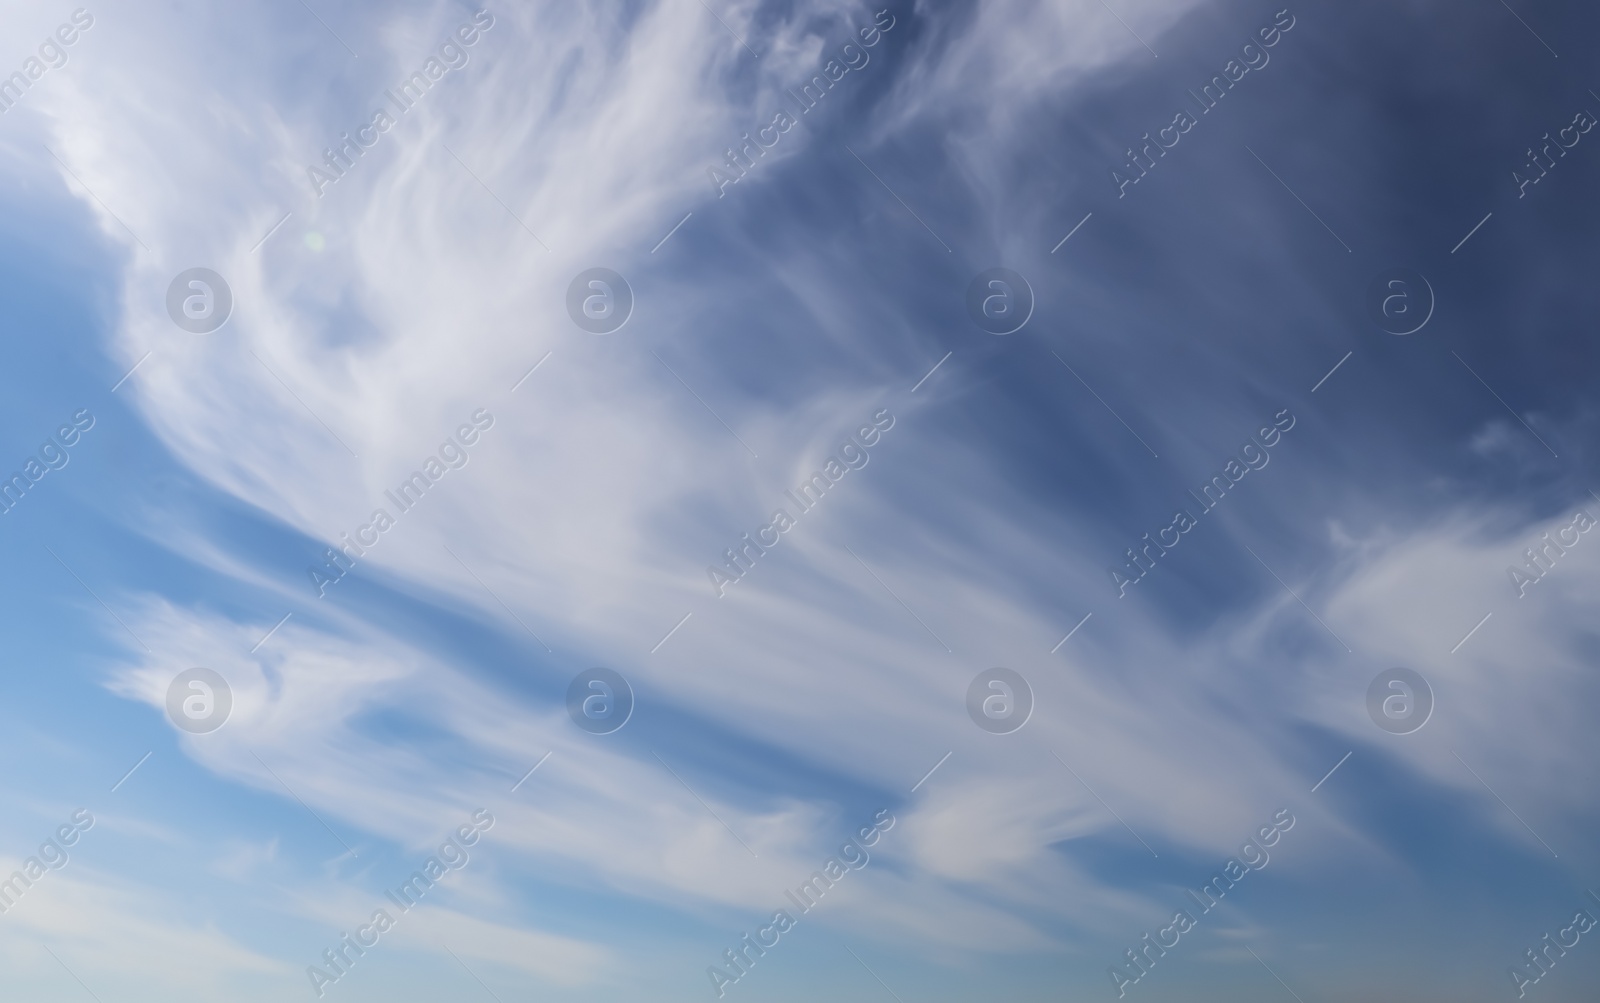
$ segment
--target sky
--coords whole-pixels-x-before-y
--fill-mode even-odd
[[[569,2],[488,7],[438,2],[126,3],[89,8],[0,3],[0,296],[0,547],[6,668],[0,675],[0,967],[7,997],[44,1001],[295,1000],[1195,1001],[1589,1001],[1600,978],[1597,755],[1600,566],[1596,314],[1600,14],[1553,0],[1062,0]]]

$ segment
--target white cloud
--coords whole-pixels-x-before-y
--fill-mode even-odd
[[[35,949],[40,945],[52,948],[78,975],[104,987],[113,979],[134,978],[141,993],[217,994],[226,992],[239,976],[285,975],[292,967],[240,944],[236,939],[187,914],[188,910],[161,889],[88,870],[83,863],[69,862],[62,871],[48,873],[3,916],[8,933],[0,950],[9,977],[18,979],[38,974],[59,975],[58,963]],[[9,874],[22,862],[0,859],[0,871]]]
[[[954,755],[903,818],[901,873],[869,869],[835,915],[893,937],[1006,948],[1050,939],[1006,910],[1021,905],[1085,923],[1108,907],[1134,915],[1145,903],[1103,888],[1057,859],[1064,841],[1134,838],[1051,754],[1060,754],[1143,839],[1222,857],[1308,779],[1277,756],[1285,725],[1242,726],[1240,689],[1271,682],[1272,627],[1304,611],[1286,600],[1235,626],[1176,637],[1140,606],[1086,591],[1038,598],[1019,583],[1091,548],[1088,529],[1059,525],[1046,545],[998,512],[1032,511],[980,453],[930,437],[873,356],[855,384],[828,386],[793,404],[730,381],[697,387],[764,457],[754,464],[648,352],[665,344],[715,374],[689,317],[718,290],[646,264],[649,248],[685,213],[719,210],[704,171],[838,28],[784,23],[754,42],[771,60],[753,88],[736,75],[742,51],[694,1],[644,7],[626,35],[596,7],[507,8],[471,56],[320,201],[309,194],[303,169],[455,20],[440,14],[371,11],[358,68],[330,44],[308,71],[327,88],[222,71],[225,49],[189,48],[190,59],[146,60],[165,33],[199,39],[216,24],[117,20],[36,105],[64,162],[152,248],[144,252],[82,191],[109,239],[129,248],[116,368],[155,352],[125,391],[176,457],[208,482],[302,533],[328,540],[355,528],[449,431],[481,406],[496,416],[466,468],[452,472],[362,560],[417,597],[446,600],[514,634],[521,632],[447,546],[560,654],[539,666],[541,682],[587,663],[620,665],[663,709],[897,796],[948,749]],[[264,625],[150,598],[131,616],[155,653],[115,672],[114,691],[159,708],[174,666],[209,665],[233,684],[235,716],[221,733],[182,740],[185,752],[215,774],[281,797],[274,772],[358,849],[375,839],[426,848],[454,819],[490,801],[499,818],[483,866],[671,904],[698,915],[764,910],[838,838],[834,804],[748,790],[702,794],[758,861],[643,749],[594,742],[572,729],[558,700],[454,664],[348,612],[343,584],[320,602],[302,579],[310,616],[293,619],[254,657]],[[1440,666],[1440,720],[1409,753],[1441,783],[1471,789],[1438,736],[1469,742],[1489,781],[1576,810],[1584,795],[1560,784],[1559,744],[1517,745],[1516,734],[1576,734],[1578,706],[1555,695],[1579,677],[1567,639],[1585,574],[1577,554],[1519,608],[1507,604],[1500,559],[1463,528],[1353,558],[1324,600],[1325,618],[1368,651]],[[897,75],[879,119],[894,130],[989,106],[1014,109],[1145,53],[1098,2],[979,4],[960,39],[923,39],[894,68],[880,51],[870,71]],[[888,399],[903,426],[724,601],[712,598],[701,568],[813,467],[803,462]],[[433,921],[468,954],[563,984],[592,973],[602,949],[561,932],[522,930],[439,909]],[[1003,663],[1034,679],[1040,706],[1028,728],[1002,743],[971,728],[960,703],[975,672]],[[634,277],[638,312],[621,334],[596,339],[575,330],[561,304],[572,275],[601,262]],[[161,303],[172,274],[200,262],[227,276],[238,304],[227,328],[202,338],[174,329]],[[1307,657],[1307,716],[1376,745],[1358,697],[1370,674],[1324,654]],[[892,456],[930,458],[964,534],[940,540],[911,518],[919,476],[886,473]],[[771,259],[805,314],[824,333],[852,308],[815,294],[828,278],[807,251],[775,249]],[[1096,605],[1121,640],[1082,635],[1058,658],[1047,653],[1066,625],[1060,611]],[[377,714],[416,717],[440,740],[426,752],[368,727]],[[263,585],[226,544],[180,541],[214,568]],[[1189,7],[1163,4],[1124,15],[1152,43]],[[1490,603],[1505,611],[1452,663],[1441,654]],[[894,599],[841,546],[858,538],[903,541],[862,555],[900,597]],[[1022,876],[1041,869],[1084,895],[1046,903]],[[553,748],[524,801],[509,798],[509,781]],[[238,875],[270,858],[241,846],[216,865]],[[214,963],[252,971],[265,962],[229,946]],[[696,615],[656,656],[649,649],[685,611]],[[547,351],[553,356],[513,397],[510,385]],[[292,221],[259,251],[250,248],[288,210]],[[730,24],[752,32],[760,21],[733,7]],[[229,31],[267,17],[242,8]],[[907,32],[929,9],[897,14]],[[106,966],[144,964],[124,950]],[[940,635],[936,645],[899,600]]]

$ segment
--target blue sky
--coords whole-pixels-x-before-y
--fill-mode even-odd
[[[492,6],[310,3],[92,8],[0,120],[4,247],[0,473],[20,472],[76,414],[94,419],[0,519],[5,578],[0,880],[81,812],[94,822],[0,914],[0,970],[17,998],[132,1000],[718,999],[757,1000],[1464,1000],[1593,998],[1600,948],[1587,933],[1536,981],[1524,953],[1600,907],[1594,727],[1600,548],[1575,514],[1599,520],[1593,339],[1600,137],[1572,123],[1600,116],[1599,19],[1573,4],[1087,0],[893,5],[685,2]],[[817,905],[741,974],[723,959],[881,811],[895,819]],[[494,819],[455,868],[341,972],[323,959],[483,809]],[[1035,302],[1022,330],[994,336],[967,315],[968,284],[998,266],[1024,276]],[[625,326],[594,335],[568,316],[568,285],[593,267],[622,274],[634,298]],[[568,714],[568,685],[596,666],[622,674],[634,703],[624,727],[594,735]],[[1422,674],[1434,705],[1421,729],[1394,735],[1368,714],[1368,686],[1396,666]],[[195,335],[168,314],[168,286],[192,267],[220,274],[234,302],[222,328]],[[968,688],[1002,665],[1028,681],[1032,716],[1004,735],[974,725]],[[190,733],[167,710],[174,677],[199,666],[222,676],[232,707],[216,730]],[[1368,290],[1403,270],[1424,275],[1434,308],[1416,333],[1392,335],[1368,311]],[[0,72],[23,72],[74,9],[9,3]],[[1201,915],[1191,897],[1282,812],[1295,819],[1217,907]],[[783,507],[795,522],[720,598],[707,571]],[[882,434],[809,512],[787,498],[878,415]],[[386,497],[478,416],[466,457],[403,513]],[[321,588],[309,572],[382,506],[394,520],[339,581]],[[1276,418],[1282,432],[1210,512],[1191,497]],[[308,172],[386,105],[394,118],[334,184]],[[710,173],[782,108],[795,120],[733,185]],[[1182,508],[1194,519],[1135,585],[1112,579]],[[1180,910],[1195,924],[1144,973],[1124,956]],[[832,61],[854,65],[810,112],[789,96]],[[439,80],[403,114],[386,94],[433,58]],[[1546,536],[1566,545],[1522,588],[1509,575]],[[1123,186],[1144,134],[1175,141]],[[1238,81],[1209,111],[1187,92],[1230,72]]]

